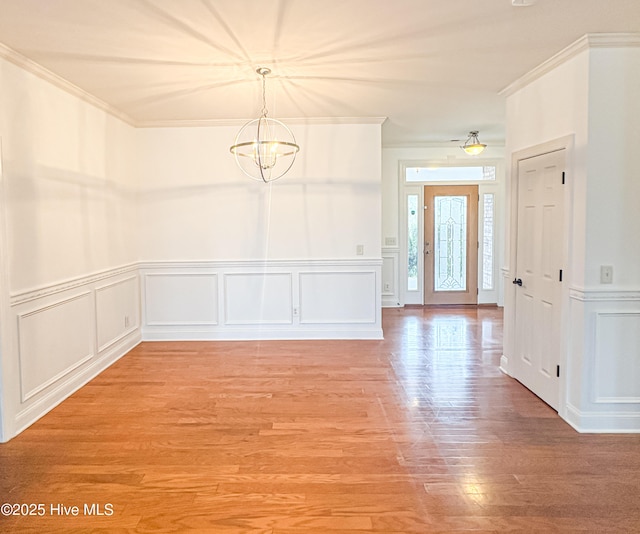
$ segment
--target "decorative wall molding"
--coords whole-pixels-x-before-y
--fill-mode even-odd
[[[400,251],[399,247],[383,247],[382,252],[382,297],[382,307],[400,307],[400,302],[398,286],[399,280],[399,265]]]
[[[141,262],[143,314],[142,335],[144,340],[237,340],[260,339],[382,339],[380,279],[383,259],[324,259],[320,260],[272,260],[169,262]],[[220,319],[204,321],[198,316],[189,316],[182,299],[192,300],[207,317]],[[199,276],[218,277],[221,283],[195,291],[193,284]],[[176,282],[173,286],[165,282],[172,278]]]
[[[140,327],[140,298],[139,278],[136,272],[134,275],[112,281],[95,287],[96,344],[98,353],[100,354],[129,335],[137,333]]]
[[[35,290],[14,295],[7,304],[8,320],[4,340],[16,356],[15,373],[9,378],[14,385],[7,390],[4,441],[8,440],[54,407],[134,347],[141,341],[140,324],[140,292],[138,270],[134,264],[41,287]]]
[[[613,289],[591,288],[587,289],[573,286],[569,288],[569,298],[573,300],[584,302],[640,302],[640,289],[636,288],[626,289]]]
[[[134,125],[139,128],[165,128],[169,127],[176,128],[187,127],[191,128],[196,127],[232,127],[239,128],[245,124],[250,118],[244,119],[215,119],[193,120],[168,120],[146,121],[138,121]],[[379,125],[383,124],[387,119],[386,117],[310,117],[306,118],[302,117],[292,117],[286,119],[287,125],[331,125],[340,124],[369,125],[367,124]]]
[[[339,259],[311,259],[307,260],[293,259],[253,260],[207,260],[185,261],[141,261],[137,265],[141,270],[152,269],[202,269],[207,268],[221,270],[243,269],[247,272],[253,272],[257,269],[263,269],[306,268],[310,266],[320,269],[327,267],[360,267],[365,265],[372,266],[382,266],[382,258],[367,258],[358,260],[337,258]]]
[[[63,281],[41,286],[37,288],[31,289],[10,294],[10,306],[15,306],[74,289],[80,287],[106,280],[122,274],[133,273],[137,273],[138,269],[138,264],[131,264],[111,269],[100,271],[87,275]]]
[[[110,366],[140,343],[141,339],[138,332],[121,339],[102,354],[90,360],[44,390],[27,404],[24,404],[15,416],[12,426],[12,433],[2,438],[6,441],[21,432],[59,404]]]
[[[245,325],[291,325],[293,321],[293,272],[233,272],[223,274],[224,286],[224,324],[236,326]],[[262,303],[259,307],[255,306],[258,302]]]
[[[358,271],[349,270],[337,271],[326,270],[321,272],[315,271],[300,272],[298,278],[300,317],[300,325],[347,325],[376,324],[379,313],[376,307],[376,294],[380,292],[378,285],[379,277],[375,271],[368,270]],[[335,307],[336,302],[341,305]]]
[[[609,48],[632,47],[640,47],[640,33],[599,33],[597,34],[587,34],[539,65],[517,80],[500,91],[499,95],[507,97],[515,93],[576,56],[582,52],[592,48]]]
[[[127,114],[74,84],[0,42],[0,57],[75,97],[136,128],[195,127],[239,127],[246,123],[251,118],[243,119],[178,120],[138,121]],[[287,118],[287,124],[299,125],[365,124],[383,124],[388,117],[326,117],[296,118]]]
[[[3,58],[30,73],[87,103],[115,117],[132,126],[135,125],[134,120],[129,116],[118,109],[89,93],[30,59],[1,43],[0,44],[0,58]]]
[[[635,409],[640,410],[640,360],[637,355],[640,345],[640,308],[636,311],[620,311],[610,312],[600,311],[595,313],[593,372],[592,380],[593,386],[593,394],[592,401],[597,404],[636,404]]]
[[[92,293],[88,290],[66,298],[31,309],[17,314],[18,340],[18,358],[20,370],[20,382],[21,402],[25,402],[61,379],[92,358],[95,354],[92,336]]]
[[[218,301],[219,274],[208,267],[201,270],[193,269],[187,270],[181,267],[175,270],[165,267],[155,272],[146,272],[143,276],[143,290],[142,294],[143,310],[143,321],[145,325],[161,327],[184,326],[213,326],[219,324]],[[171,306],[165,307],[155,301],[167,300],[171,302]],[[184,312],[186,308],[190,309],[189,313]]]

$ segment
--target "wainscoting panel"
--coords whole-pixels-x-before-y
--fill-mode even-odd
[[[382,259],[364,260],[299,260],[176,262],[147,262],[140,264],[143,295],[142,336],[144,340],[232,340],[257,339],[382,339],[380,286]]]
[[[140,326],[139,321],[140,314],[139,309],[139,280],[137,274],[123,279],[109,283],[96,288],[97,345],[99,354],[129,334],[137,330]]]
[[[146,325],[155,326],[203,325],[216,325],[218,321],[218,274],[211,272],[191,272],[148,272],[144,275],[144,305],[146,321]]]
[[[24,402],[65,376],[91,358],[94,354],[93,333],[94,312],[91,292],[83,292],[72,297],[18,314],[18,325],[21,401]]]
[[[569,330],[571,334],[566,364],[566,408],[558,413],[580,432],[607,433],[627,432],[640,433],[640,361],[638,357],[640,344],[640,292],[637,288],[625,289],[603,289],[599,287],[587,289],[572,287],[569,291]]]
[[[382,251],[382,294],[382,307],[400,307],[399,287],[400,283],[399,276],[399,248],[384,248]]]
[[[31,424],[134,347],[140,342],[140,291],[137,265],[130,265],[10,295],[8,326],[5,330],[6,344],[10,349],[5,356],[11,360],[9,382],[16,385],[5,390],[5,429],[4,440],[9,439]]]
[[[640,313],[616,313],[598,312],[596,316],[596,326],[595,330],[596,340],[594,358],[595,362],[594,371],[594,394],[596,403],[635,403],[640,405]]]
[[[224,275],[224,283],[225,325],[231,325],[292,324],[292,273],[229,273]]]
[[[377,282],[375,272],[306,272],[300,274],[300,324],[376,324],[376,290]]]

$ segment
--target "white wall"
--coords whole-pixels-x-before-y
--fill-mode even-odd
[[[479,165],[486,163],[497,165],[497,182],[480,184],[478,193],[490,192],[495,194],[496,205],[495,270],[496,290],[487,295],[483,294],[479,295],[479,303],[496,303],[502,306],[502,282],[497,272],[503,261],[504,199],[505,186],[504,171],[504,147],[488,145],[481,157],[468,156],[457,146],[407,147],[387,147],[382,150],[382,215],[383,267],[382,277],[383,287],[389,283],[389,290],[383,290],[383,304],[390,307],[405,304],[403,292],[406,273],[406,262],[404,258],[407,243],[403,243],[403,227],[405,215],[401,209],[400,198],[404,189],[401,166],[403,162],[414,162],[418,163],[435,162],[450,165],[467,165],[474,161]],[[396,246],[384,245],[389,238],[395,239]],[[413,186],[414,191],[421,190],[421,185]]]
[[[165,260],[330,259],[356,259],[357,245],[364,245],[364,255],[357,258],[380,258],[380,202],[381,124],[334,124],[330,125],[291,125],[302,150],[286,177],[269,185],[253,181],[242,174],[228,150],[239,127],[162,128],[138,130],[140,182],[140,258],[145,261]]]
[[[578,430],[595,432],[628,431],[640,432],[640,357],[637,333],[640,329],[640,247],[636,246],[640,223],[637,201],[640,196],[640,165],[635,148],[640,141],[640,104],[637,99],[640,89],[640,51],[637,40],[606,36],[587,36],[514,85],[507,97],[507,148],[509,155],[563,142],[568,149],[567,173],[566,232],[562,238],[566,253],[563,341],[562,381],[559,414]],[[513,290],[507,283],[505,298],[505,369],[513,349]],[[505,273],[510,278],[514,276],[513,238],[508,237]],[[612,265],[614,270],[613,285],[600,282],[600,265]],[[515,190],[510,190],[510,202],[515,205]],[[508,184],[515,178],[509,175]]]
[[[134,157],[134,128],[6,60],[0,58],[0,136],[2,143],[2,167],[0,196],[3,208],[0,239],[1,286],[2,398],[2,439],[8,439],[47,411],[137,343],[139,339],[139,286],[134,264],[137,259],[135,232],[136,225]]]
[[[636,246],[640,232],[640,219],[638,208],[640,197],[640,159],[638,152],[640,141],[640,46],[629,48],[593,48],[590,53],[589,80],[589,149],[587,154],[588,184],[586,203],[586,237],[585,287],[591,287],[600,285],[600,265],[610,265],[614,267],[613,286],[621,288],[640,287],[640,246]]]
[[[135,228],[134,196],[136,185],[132,162],[135,154],[133,128],[88,104],[8,62],[3,60],[1,64],[2,99],[0,103],[6,202],[7,245],[11,294],[135,261],[137,253],[131,229]]]
[[[239,126],[142,129],[138,131],[140,190],[139,195],[144,339],[378,338],[382,337],[380,308],[381,136],[380,120],[367,124],[291,124],[302,150],[290,172],[283,179],[268,185],[249,179],[240,172],[229,150]],[[364,254],[356,254],[360,245]]]
[[[143,339],[382,338],[380,303],[381,152],[381,120],[293,125],[303,153],[283,181],[266,186],[242,176],[228,150],[238,127],[215,127],[136,129],[116,117],[89,96],[4,48],[0,62],[0,137],[2,147],[0,246],[1,440],[10,439]]]

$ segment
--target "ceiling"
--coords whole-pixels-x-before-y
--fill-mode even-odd
[[[261,108],[261,83],[255,67],[268,66],[273,72],[267,80],[267,106],[271,118],[388,117],[383,126],[384,146],[439,144],[466,138],[469,129],[479,129],[481,142],[504,142],[504,100],[499,91],[588,32],[640,32],[640,0],[539,0],[529,7],[513,7],[510,0],[55,0],[0,0],[0,42],[62,77],[128,116],[131,122],[140,126],[202,120],[250,119],[258,115]]]

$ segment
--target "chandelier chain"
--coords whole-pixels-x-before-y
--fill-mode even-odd
[[[263,117],[267,118],[268,111],[266,101],[266,77],[264,73],[262,75],[262,110],[261,112]]]

